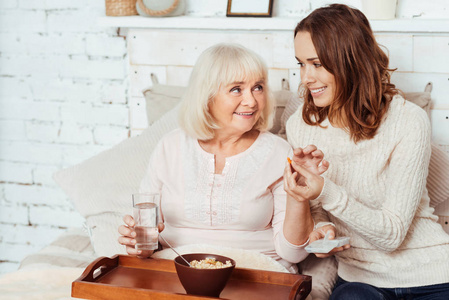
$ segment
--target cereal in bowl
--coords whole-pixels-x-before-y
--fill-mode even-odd
[[[231,261],[226,261],[226,264],[223,263],[219,261],[216,261],[215,258],[207,258],[199,261],[195,260],[191,260],[190,264],[193,268],[202,269],[218,269],[222,268],[231,267],[232,265]]]

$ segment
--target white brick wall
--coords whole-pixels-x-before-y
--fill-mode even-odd
[[[81,226],[83,219],[74,209],[66,195],[57,187],[52,179],[52,174],[63,167],[75,164],[126,139],[129,132],[129,108],[127,102],[127,63],[125,38],[118,36],[115,28],[101,28],[96,25],[97,17],[104,15],[104,1],[76,0],[1,0],[0,5],[0,273],[14,271],[23,257],[44,247],[69,227]]]
[[[148,75],[152,72],[157,73],[161,82],[184,85],[200,48],[190,47],[191,56],[167,55],[166,49],[156,50],[156,54],[165,53],[153,62],[133,62],[129,67],[126,40],[117,34],[117,28],[97,27],[97,17],[104,16],[104,1],[80,0],[0,0],[0,273],[14,271],[23,257],[44,247],[69,227],[81,225],[83,221],[63,192],[54,183],[51,176],[57,170],[80,162],[116,144],[134,134],[129,129],[146,126],[142,116],[141,89],[150,84]],[[449,108],[449,66],[446,59],[448,36],[403,37],[381,36],[393,52],[392,61],[404,70],[395,77],[400,84],[420,91],[428,80],[433,80],[437,105]],[[398,17],[409,18],[418,15],[422,18],[447,18],[448,10],[447,0],[437,0],[430,6],[419,0],[399,0]],[[303,1],[275,0],[273,15],[300,18],[316,7],[331,1],[313,0]],[[187,15],[204,16],[225,16],[227,0],[187,0]],[[289,77],[291,87],[297,82],[297,73],[284,58],[277,55],[276,50],[265,58],[279,68],[270,74],[270,78]],[[255,39],[256,32],[250,39],[260,48],[290,39],[281,35],[262,41]],[[360,1],[342,1],[360,8]],[[433,114],[444,120],[446,110]],[[139,50],[148,58],[149,46]],[[215,33],[208,36],[217,41],[222,40]],[[429,46],[437,55],[428,56]],[[239,38],[238,33],[227,38]]]

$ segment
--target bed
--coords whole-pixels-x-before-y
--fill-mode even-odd
[[[102,256],[110,257],[116,254],[126,254],[124,247],[117,243],[118,234],[117,229],[122,222],[123,215],[130,213],[130,195],[137,190],[146,169],[150,154],[159,139],[166,133],[177,127],[176,119],[179,101],[185,89],[185,87],[160,85],[154,77],[152,88],[144,90],[147,108],[153,108],[147,111],[150,126],[138,136],[130,138],[111,148],[77,165],[59,171],[53,176],[56,182],[72,200],[76,209],[86,219],[84,228],[71,228],[44,249],[23,259],[18,270],[0,277],[0,299],[71,299],[71,282],[80,276],[89,263]],[[334,259],[321,260],[312,255],[299,265],[302,273],[313,277],[313,288],[309,299],[327,299],[335,280],[336,263]],[[449,159],[447,154],[433,144],[428,183],[429,194],[433,208],[449,198]],[[193,245],[177,250],[182,253],[205,250],[232,257],[236,260],[238,266],[286,272],[282,265],[267,257],[257,253],[227,248],[211,248],[206,245]],[[277,101],[276,108],[275,125],[271,131],[285,139],[285,123],[288,118],[297,108],[300,103],[299,97],[288,90],[288,82],[283,80],[283,89],[273,92]],[[421,107],[429,113],[431,84],[423,93],[406,93],[406,98]],[[169,248],[154,255],[159,258],[173,259],[174,255]]]

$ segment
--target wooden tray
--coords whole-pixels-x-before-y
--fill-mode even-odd
[[[201,299],[242,299],[246,300],[255,299],[261,300],[266,299],[293,299],[298,300],[305,299],[311,290],[311,277],[309,276],[251,269],[235,268],[225,288],[220,295],[220,298],[187,295],[177,276],[173,260],[157,259],[142,259],[125,255],[116,255],[111,258],[101,257],[92,262],[85,270],[79,278],[72,282],[72,297],[91,299]]]

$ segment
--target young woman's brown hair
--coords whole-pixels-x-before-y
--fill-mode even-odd
[[[384,115],[388,110],[389,104],[394,94],[398,93],[394,84],[390,84],[390,74],[393,70],[388,68],[389,61],[388,57],[378,45],[367,19],[359,10],[351,8],[345,5],[333,4],[328,7],[317,9],[299,23],[294,32],[295,37],[298,32],[306,32],[310,34],[322,66],[335,77],[336,90],[332,104],[327,107],[318,107],[314,105],[313,99],[307,87],[303,86],[303,95],[305,102],[302,114],[305,122],[310,125],[319,125],[327,116],[330,121],[344,124],[354,142],[373,138],[381,122]]]

